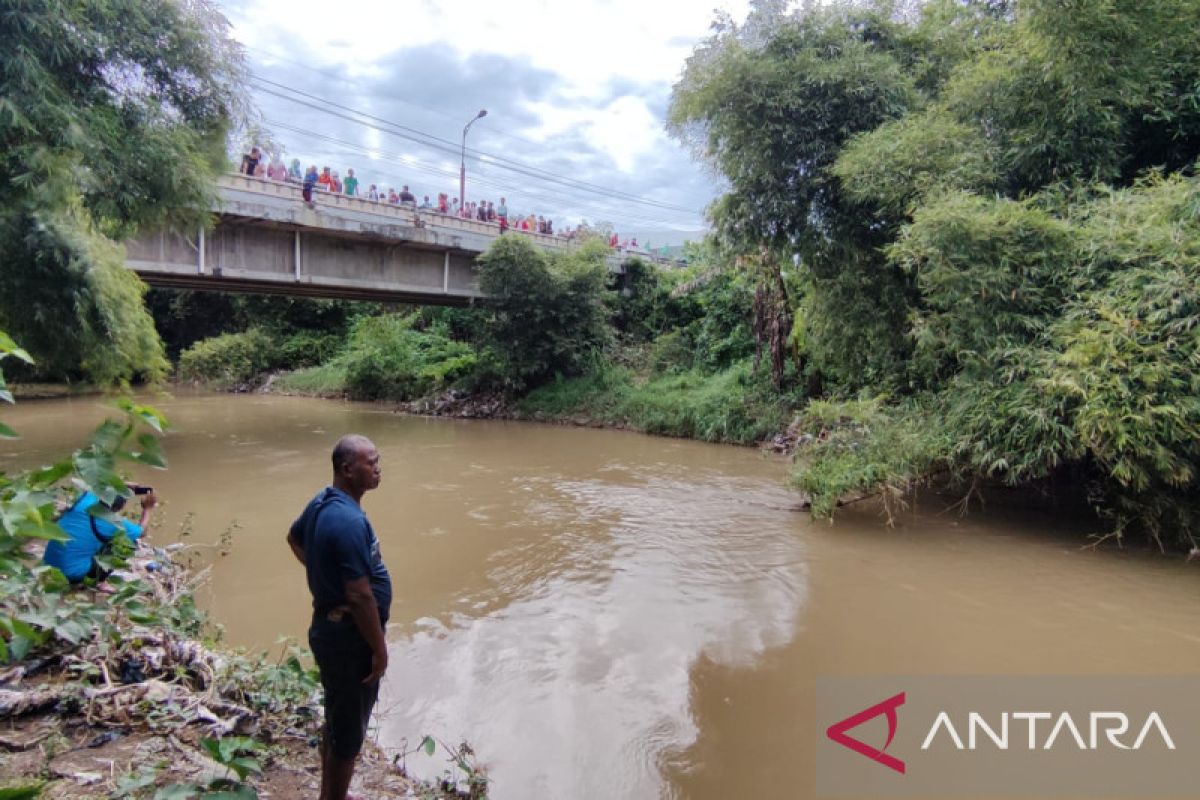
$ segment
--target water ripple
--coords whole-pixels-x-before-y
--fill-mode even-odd
[[[685,749],[698,735],[690,710],[691,667],[701,656],[723,664],[749,665],[766,649],[789,642],[805,592],[803,549],[792,515],[781,510],[791,499],[777,487],[668,465],[625,469],[613,465],[594,480],[544,479],[525,506],[528,519],[556,532],[509,548],[493,557],[489,576],[499,597],[481,605],[497,609],[479,618],[460,613],[446,626],[423,626],[395,646],[383,703],[382,740],[387,743],[418,730],[469,739],[489,760],[497,797],[654,798],[661,792],[659,766],[665,754]]]

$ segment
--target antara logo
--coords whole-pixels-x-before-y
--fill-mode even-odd
[[[1138,750],[1154,734],[1168,750],[1175,750],[1176,746],[1160,715],[1152,710],[1139,728],[1133,729],[1128,715],[1122,712],[1092,712],[1086,715],[1086,721],[1082,726],[1067,712],[1002,712],[997,724],[989,724],[981,713],[969,712],[964,728],[968,733],[966,745],[948,713],[943,710],[938,713],[920,748],[927,751],[939,736],[947,738],[956,750],[975,750],[986,741],[999,750],[1010,750],[1010,732],[1024,723],[1026,735],[1017,737],[1030,750],[1051,750],[1060,739],[1084,750],[1098,750],[1105,746],[1125,750]],[[832,725],[825,731],[828,738],[901,774],[906,774],[906,762],[885,752],[894,739],[898,728],[898,708],[906,703],[906,694],[902,692]],[[888,736],[882,748],[876,748],[848,735],[848,731],[881,715],[887,716]],[[1046,723],[1039,738],[1038,721]],[[1011,749],[1020,749],[1022,745],[1013,743]]]
[[[898,726],[897,708],[905,703],[905,693],[901,692],[886,700],[838,722],[828,728],[826,734],[828,738],[897,772],[904,774],[906,770],[905,762],[884,752],[894,739]],[[877,749],[855,738],[848,736],[846,732],[876,717],[885,714],[888,727],[888,737],[882,749]]]

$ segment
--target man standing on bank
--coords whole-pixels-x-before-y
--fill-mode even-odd
[[[392,592],[390,577],[382,560],[378,540],[360,504],[363,493],[378,487],[381,476],[379,452],[368,438],[354,434],[341,437],[332,453],[333,483],[313,498],[290,528],[287,539],[294,554],[305,565],[308,585],[313,597],[313,616],[308,639],[319,669],[325,696],[325,719],[321,744],[322,772],[320,800],[345,800],[370,717],[388,661],[384,630],[390,610]]]

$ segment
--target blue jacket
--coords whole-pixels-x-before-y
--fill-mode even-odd
[[[93,493],[87,492],[58,521],[59,527],[71,538],[64,542],[54,541],[48,543],[43,559],[43,563],[59,568],[71,582],[81,581],[91,569],[93,559],[103,546],[112,540],[117,531],[116,526],[110,522],[90,515],[87,511],[99,501]],[[143,533],[141,526],[127,520],[120,520],[128,539],[136,541]]]

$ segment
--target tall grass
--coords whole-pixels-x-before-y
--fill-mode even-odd
[[[618,367],[602,367],[583,377],[557,380],[532,392],[517,404],[518,414],[539,419],[571,419],[619,426],[654,434],[700,439],[705,441],[750,444],[762,440],[786,427],[789,415],[787,408],[776,398],[772,399],[758,386],[747,363],[742,362],[724,371],[710,374],[697,371],[640,379],[630,370]]]

